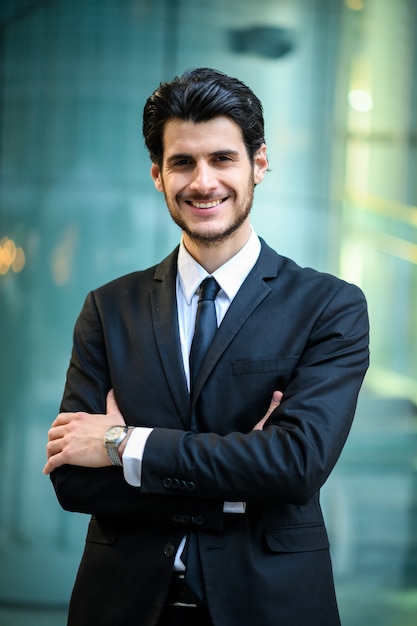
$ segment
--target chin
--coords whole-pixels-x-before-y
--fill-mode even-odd
[[[232,237],[234,233],[238,230],[240,224],[236,225],[233,225],[229,228],[200,230],[184,229],[191,240],[198,244],[206,247],[210,247],[222,244],[227,240]]]

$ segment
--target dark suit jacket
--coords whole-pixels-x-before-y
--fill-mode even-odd
[[[368,323],[365,300],[361,290],[334,277],[301,267],[276,253],[263,242],[260,257],[232,303],[207,354],[193,395],[198,405],[198,423],[190,423],[191,409],[180,352],[175,291],[177,249],[156,267],[122,277],[89,294],[75,327],[73,352],[61,410],[104,413],[107,390],[112,388],[127,424],[155,427],[145,449],[141,489],[128,486],[119,467],[92,469],[64,466],[52,475],[58,498],[64,509],[92,514],[86,546],[71,600],[70,624],[76,626],[155,625],[167,596],[175,553],[180,540],[189,528],[199,529],[200,551],[208,604],[215,626],[335,626],[339,623],[326,533],[319,502],[319,491],[337,461],[350,429],[359,390],[368,364]],[[282,390],[285,396],[262,432],[251,429],[264,416],[274,389]],[[245,515],[222,514],[224,500],[247,502]]]

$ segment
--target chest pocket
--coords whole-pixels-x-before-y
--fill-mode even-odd
[[[267,359],[247,360],[235,361],[232,365],[232,374],[238,376],[243,375],[266,374],[270,373],[281,374],[290,374],[296,366],[299,359],[298,355],[273,359]]]

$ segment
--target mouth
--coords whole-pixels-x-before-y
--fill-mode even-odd
[[[186,203],[191,206],[198,209],[211,209],[216,207],[220,205],[227,200],[227,196],[223,198],[216,199],[204,201],[200,200],[195,200],[191,199],[189,200],[185,200]]]

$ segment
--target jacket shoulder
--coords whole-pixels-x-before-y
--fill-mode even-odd
[[[276,281],[281,286],[286,285],[292,290],[296,290],[300,289],[304,292],[306,290],[312,292],[316,291],[321,294],[328,293],[335,293],[341,291],[345,291],[359,299],[365,299],[363,292],[357,285],[350,283],[343,279],[331,273],[320,271],[311,267],[303,267],[291,258],[281,255],[268,245],[265,241],[261,239],[262,249],[260,260],[264,267],[275,268],[269,273],[269,278]],[[265,279],[268,275],[265,272]]]
[[[135,271],[118,277],[92,290],[94,297],[102,298],[111,297],[117,294],[127,293],[133,289],[151,287],[157,281],[162,281],[171,275],[175,275],[176,271],[176,263],[178,252],[178,247],[172,253],[159,263],[144,269]]]

